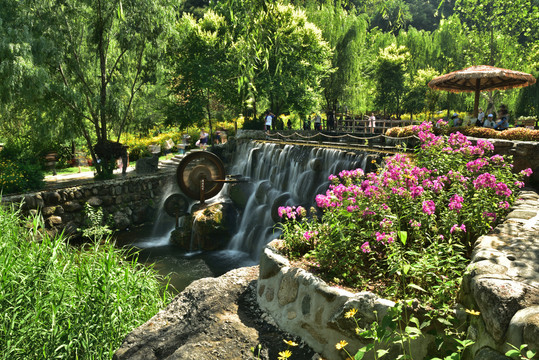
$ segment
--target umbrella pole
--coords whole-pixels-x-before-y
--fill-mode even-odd
[[[475,92],[474,107],[473,116],[476,120],[478,117],[478,107],[480,92],[480,79],[476,79],[476,87]]]

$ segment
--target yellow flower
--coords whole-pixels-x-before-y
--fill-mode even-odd
[[[293,341],[289,340],[283,340],[284,342],[285,343],[290,346],[293,346],[294,347],[299,345]]]
[[[480,315],[480,312],[478,311],[467,309],[466,308],[465,312],[471,315],[478,316]]]
[[[358,334],[358,336],[361,330],[359,327],[356,327],[355,330],[356,334]]]
[[[292,352],[288,350],[284,350],[286,351],[279,352],[279,355],[278,360],[284,360],[289,358],[292,354]]]
[[[354,317],[357,312],[357,309],[353,308],[351,309],[345,313],[345,318],[349,318]]]
[[[341,340],[340,342],[335,345],[335,346],[337,350],[341,350],[346,346],[349,344],[344,340]]]

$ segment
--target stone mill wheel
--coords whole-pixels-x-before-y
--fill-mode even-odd
[[[189,197],[196,200],[200,200],[203,203],[205,199],[213,197],[219,193],[223,186],[225,181],[225,170],[222,162],[219,157],[212,153],[204,151],[196,151],[188,154],[182,159],[177,169],[177,179],[180,189]]]

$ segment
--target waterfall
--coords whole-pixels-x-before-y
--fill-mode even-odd
[[[274,226],[278,219],[277,210],[279,206],[296,206],[300,205],[308,209],[312,206],[316,206],[315,196],[320,193],[325,193],[329,185],[328,176],[346,169],[361,168],[366,171],[370,168],[370,161],[380,155],[356,151],[352,152],[334,149],[292,145],[283,145],[271,143],[259,143],[249,142],[238,144],[231,169],[231,174],[241,174],[250,179],[254,186],[242,215],[238,231],[229,242],[228,248],[232,250],[239,250],[249,253],[251,257],[257,260],[262,249],[267,243],[281,235]]]

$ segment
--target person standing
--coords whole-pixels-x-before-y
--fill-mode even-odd
[[[481,107],[480,109],[479,107],[479,111],[476,123],[476,126],[483,126],[485,119],[485,114]]]
[[[270,131],[272,127],[272,123],[273,117],[270,111],[268,111],[266,112],[265,123],[265,129],[266,131]]]
[[[376,118],[374,112],[373,112],[369,118],[368,127],[369,125],[370,133],[374,133],[375,128]]]
[[[321,131],[321,116],[317,113],[315,114],[314,123],[314,129],[317,131]]]

